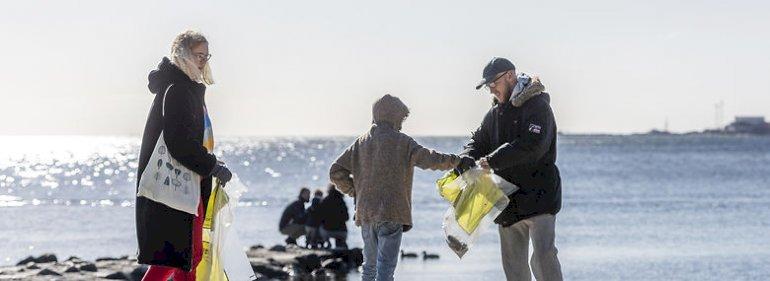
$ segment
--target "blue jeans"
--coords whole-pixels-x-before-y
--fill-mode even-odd
[[[364,259],[362,278],[363,281],[389,281],[394,280],[393,275],[397,265],[399,254],[403,227],[400,223],[384,222],[379,222],[375,223],[363,223],[361,227],[362,236],[364,243],[364,247],[363,251]]]

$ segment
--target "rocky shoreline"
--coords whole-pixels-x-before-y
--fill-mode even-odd
[[[346,275],[350,272],[358,269],[363,262],[362,252],[360,248],[348,249],[307,249],[294,246],[288,246],[277,245],[268,249],[260,245],[250,247],[246,254],[259,280],[344,280]],[[134,258],[127,256],[98,258],[94,261],[86,261],[74,256],[61,261],[53,254],[44,254],[37,257],[31,256],[20,261],[14,266],[8,266],[0,267],[0,280],[122,280],[139,281],[147,269],[147,265],[139,265]]]

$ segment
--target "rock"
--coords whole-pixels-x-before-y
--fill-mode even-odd
[[[62,276],[61,274],[52,270],[48,269],[44,269],[37,273],[39,274],[36,275],[47,276]]]
[[[284,279],[290,277],[296,280],[334,280],[327,277],[332,276],[344,275],[351,269],[355,269],[363,263],[363,254],[361,248],[349,249],[337,249],[333,250],[321,249],[307,249],[290,245],[291,246],[276,245],[269,249],[256,246],[251,246],[247,252],[248,257],[253,269],[258,273],[269,279]]]
[[[116,257],[102,257],[98,258],[95,260],[96,262],[107,261],[119,261],[128,260],[130,259],[128,255],[123,255],[123,256],[115,258]]]
[[[36,259],[32,256],[30,256],[24,259],[23,259],[16,264],[16,266],[21,266],[25,265],[30,262],[34,262],[35,260]]]
[[[266,264],[252,264],[252,268],[255,272],[260,274],[269,279],[285,279],[289,277],[288,273],[283,271],[280,267],[275,266]]]
[[[352,249],[338,249],[332,250],[333,256],[335,258],[342,258],[344,261],[353,265],[356,267],[363,265],[363,253],[361,248],[354,248]]]
[[[43,263],[56,262],[58,261],[57,257],[53,254],[47,253],[48,254],[44,254],[34,259],[36,260],[33,260],[37,263]]]
[[[131,280],[125,273],[121,272],[114,272],[110,274],[109,274],[104,277],[105,279],[116,280]]]
[[[74,266],[72,266],[68,267],[65,271],[65,273],[73,273],[80,272],[80,268],[79,270],[78,268]]]
[[[26,268],[29,269],[40,269],[40,265],[39,267],[35,262],[30,262],[26,264]]]
[[[286,252],[286,247],[282,245],[276,245],[269,249],[270,251],[281,252]]]
[[[130,276],[132,279],[133,280],[141,280],[145,274],[148,269],[148,266],[146,265],[140,265],[131,271]]]
[[[80,265],[79,268],[82,271],[95,272],[98,270],[95,264],[91,263],[85,263],[87,264]]]
[[[297,262],[299,269],[309,273],[316,269],[320,268],[321,266],[321,260],[319,256],[315,254],[307,254],[309,255],[299,256],[295,257],[295,261]]]
[[[339,273],[348,272],[350,268],[349,267],[347,262],[346,262],[341,258],[336,258],[334,259],[329,259],[325,260],[321,263],[321,267],[328,270]]]
[[[30,256],[22,260],[17,263],[17,266],[25,265],[29,263],[30,262],[41,263],[58,262],[57,257],[53,254],[43,254],[42,256],[36,257]]]
[[[75,256],[70,256],[69,258],[64,261],[69,261],[75,263],[80,263],[84,261],[80,258]]]
[[[361,266],[362,265],[364,260],[362,248],[354,248],[354,249],[348,250],[348,261],[353,263],[357,266]]]
[[[335,277],[335,274],[323,268],[321,268],[314,270],[311,274],[315,279],[316,280],[333,280],[335,279],[330,277]]]

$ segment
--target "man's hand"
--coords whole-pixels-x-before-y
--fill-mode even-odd
[[[466,171],[476,166],[474,159],[468,156],[462,156],[460,160],[460,162],[454,170],[457,174],[458,175],[460,175]]]
[[[488,161],[486,157],[481,157],[483,158],[479,159],[478,164],[482,169],[487,170],[491,170],[491,166],[490,168]]]

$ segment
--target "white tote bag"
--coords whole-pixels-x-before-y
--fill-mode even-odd
[[[158,139],[148,163],[141,176],[137,196],[141,196],[175,209],[183,211],[197,216],[198,206],[200,202],[201,190],[200,184],[201,176],[187,168],[173,158],[170,154],[164,139],[164,131],[162,131]],[[165,118],[165,100],[171,86],[170,84],[164,94],[162,106],[162,118]]]

